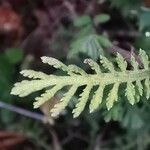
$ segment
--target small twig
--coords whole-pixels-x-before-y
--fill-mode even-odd
[[[22,108],[20,108],[16,106],[10,105],[12,104],[7,104],[1,101],[0,102],[0,108],[6,109],[10,111],[14,112],[27,117],[38,120],[44,122],[45,122],[45,116],[41,114],[29,111],[30,110],[26,110]]]
[[[62,147],[59,140],[57,135],[55,131],[51,129],[50,132],[50,133],[52,137],[52,141],[53,149],[56,150],[62,150]]]

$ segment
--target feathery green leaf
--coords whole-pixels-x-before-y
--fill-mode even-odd
[[[119,88],[122,83],[126,84],[125,93],[128,100],[132,105],[139,101],[141,96],[145,96],[148,100],[150,97],[150,75],[149,58],[143,50],[140,50],[139,58],[143,64],[143,68],[140,68],[138,64],[133,56],[131,58],[131,64],[134,68],[131,70],[127,70],[127,63],[121,55],[117,53],[116,61],[118,65],[118,69],[115,70],[113,63],[109,61],[106,57],[102,56],[101,57],[100,65],[96,62],[91,59],[87,59],[83,62],[90,64],[89,65],[93,71],[94,69],[94,74],[87,74],[84,70],[80,68],[75,65],[66,65],[54,58],[48,57],[42,57],[42,61],[56,68],[58,68],[68,73],[68,75],[59,76],[53,75],[48,75],[44,73],[30,70],[25,70],[21,71],[22,75],[29,78],[32,78],[32,80],[24,80],[21,82],[15,84],[10,94],[17,95],[23,97],[28,95],[34,92],[45,89],[45,92],[41,96],[36,98],[36,102],[34,103],[34,107],[37,108],[53,97],[59,90],[66,86],[71,88],[64,94],[64,97],[60,101],[60,102],[56,104],[52,110],[51,109],[52,116],[58,115],[68,104],[71,99],[75,94],[77,89],[82,86],[86,86],[82,93],[81,91],[80,97],[78,102],[73,110],[74,117],[78,117],[84,109],[86,105],[93,88],[97,86],[97,89],[93,95],[92,99],[90,102],[89,109],[91,113],[98,108],[101,103],[103,99],[104,91],[105,87],[109,85],[113,85],[113,87],[110,91],[106,100],[106,105],[108,110],[113,107],[115,101],[117,101],[119,92]],[[101,72],[101,66],[102,66],[110,72]]]

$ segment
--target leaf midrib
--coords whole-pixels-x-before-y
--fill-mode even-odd
[[[68,85],[76,85],[81,86],[91,84],[94,86],[99,85],[107,85],[115,83],[117,83],[117,82],[121,84],[122,83],[129,82],[133,82],[138,80],[141,81],[145,79],[150,77],[150,68],[149,70],[141,69],[142,70],[134,71],[118,72],[110,73],[92,74],[90,74],[86,76],[79,75],[73,76],[52,76],[48,79],[52,86],[53,85],[57,84]]]

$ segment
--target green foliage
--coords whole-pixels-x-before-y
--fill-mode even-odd
[[[121,10],[119,11],[121,11],[123,15],[127,16],[128,14],[130,16],[132,10],[138,10],[140,8],[142,1],[140,0],[119,0],[121,1],[117,0],[110,0],[112,6],[117,8]]]
[[[22,75],[29,78],[33,78],[35,80],[23,80],[22,82],[16,83],[14,87],[11,92],[11,94],[20,96],[21,97],[27,96],[33,92],[48,88],[45,93],[40,96],[36,98],[36,102],[34,103],[34,107],[37,108],[53,97],[58,91],[67,86],[70,89],[64,95],[58,104],[57,103],[51,111],[52,116],[57,116],[68,104],[70,100],[76,92],[79,87],[85,86],[83,92],[81,92],[80,97],[73,111],[74,117],[78,117],[85,107],[89,98],[89,96],[93,87],[97,87],[94,94],[89,106],[90,112],[92,112],[98,108],[102,101],[103,97],[104,90],[107,85],[114,85],[110,91],[106,100],[106,105],[108,110],[110,110],[118,99],[119,87],[122,83],[126,83],[125,94],[130,104],[134,104],[140,99],[136,100],[145,93],[147,99],[150,99],[150,76],[149,59],[144,50],[140,50],[139,56],[143,65],[143,69],[141,69],[133,56],[131,56],[131,64],[134,68],[131,70],[127,70],[127,63],[119,53],[117,54],[116,61],[119,70],[116,70],[113,64],[105,57],[101,55],[100,60],[101,66],[100,66],[95,62],[91,59],[87,59],[83,62],[90,65],[91,69],[95,71],[95,74],[88,74],[80,68],[74,65],[69,65],[67,66],[58,60],[54,58],[48,57],[42,57],[42,62],[61,70],[65,71],[68,75],[64,76],[48,75],[44,73],[28,70],[21,71]],[[102,72],[100,67],[103,67],[107,71]],[[135,90],[138,89],[138,91]]]
[[[97,60],[99,55],[104,55],[104,48],[110,47],[111,46],[111,42],[106,38],[103,36],[98,35],[94,34],[90,34],[92,35],[89,35],[74,41],[71,45],[71,51],[69,53],[68,57],[71,58],[77,56],[81,53],[85,54],[90,57],[94,60]]]
[[[139,24],[139,28],[141,31],[145,30],[149,30],[150,28],[150,18],[149,20],[150,16],[150,9],[143,7],[142,7],[139,14],[139,21],[138,26]]]
[[[124,117],[123,121],[122,122],[123,126],[126,127],[133,129],[138,129],[142,127],[144,123],[143,120],[143,119],[139,114],[139,112],[136,107],[134,108],[132,108],[129,106],[125,116]]]
[[[23,58],[23,54],[21,49],[13,48],[11,48],[5,51],[7,52],[5,54],[10,63],[13,64],[19,63]]]
[[[110,20],[110,16],[107,14],[98,14],[100,15],[96,15],[93,20],[95,25],[96,25],[100,24],[105,23]]]
[[[117,54],[116,60],[105,50],[112,46],[108,38],[115,44],[125,49],[130,47],[125,44],[129,43],[136,49],[143,48],[150,57],[150,38],[149,34],[150,28],[149,19],[150,14],[148,8],[143,7],[144,1],[140,0],[112,0],[106,1],[97,0],[99,1],[82,1],[79,7],[78,2],[72,1],[68,1],[61,4],[60,8],[54,15],[55,4],[52,4],[52,10],[47,14],[43,5],[42,12],[37,13],[45,18],[39,17],[31,22],[29,17],[25,22],[29,22],[29,29],[26,25],[24,31],[26,36],[20,41],[19,46],[22,42],[28,47],[32,47],[31,53],[35,56],[34,62],[29,62],[25,59],[20,67],[20,62],[22,58],[22,51],[15,48],[8,49],[4,52],[0,54],[0,100],[23,108],[32,110],[32,100],[35,96],[34,108],[40,107],[40,111],[53,108],[50,112],[54,115],[58,115],[66,106],[70,107],[60,119],[56,119],[56,124],[49,129],[48,124],[44,129],[42,124],[34,125],[36,121],[28,119],[4,109],[0,109],[0,128],[7,130],[8,129],[20,132],[30,139],[37,147],[32,149],[86,149],[90,150],[98,148],[112,150],[133,149],[139,149],[144,150],[149,149],[150,141],[150,104],[146,97],[148,97],[149,85],[149,79],[141,79],[139,74],[144,70],[147,63],[143,66],[141,62],[142,58],[138,58],[138,64],[133,56],[128,64],[121,55]],[[36,44],[42,36],[41,46],[42,54],[47,53],[63,60],[63,63],[55,59],[51,58],[49,64],[55,65],[56,69],[48,68],[50,72],[57,71],[50,75],[40,72],[32,70],[25,70],[21,71],[27,83],[19,84],[23,87],[17,87],[21,96],[27,95],[37,90],[41,90],[28,97],[22,98],[24,102],[18,101],[18,97],[14,97],[9,94],[14,82],[21,79],[18,70],[25,68],[41,68],[42,64],[38,62],[36,51]],[[34,9],[26,2],[27,7],[32,9],[30,15],[34,16],[33,12],[37,9],[41,0],[32,2]],[[50,22],[46,19],[53,17],[57,27],[53,31],[53,26],[49,26]],[[6,40],[1,38],[1,50],[5,44],[8,48],[10,40]],[[71,112],[75,105],[74,116],[77,117],[82,110],[81,118],[73,119]],[[63,14],[59,15],[64,7],[70,13],[65,13],[65,16],[60,20]],[[71,62],[77,64],[85,69],[84,70],[74,65],[63,65]],[[105,82],[110,80],[119,79],[119,83],[115,82],[110,84]],[[126,74],[126,82],[120,82],[124,74]],[[86,65],[81,63],[82,59],[88,57],[92,59],[85,59]],[[101,61],[99,65],[99,55],[105,55],[105,51],[107,58],[101,56]],[[103,81],[105,78],[104,84],[97,84],[98,80]],[[133,73],[135,81],[129,82]],[[71,86],[68,82],[69,77],[71,83],[74,82]],[[93,78],[93,73],[98,76],[97,78]],[[82,85],[85,79],[88,82],[84,85]],[[42,30],[36,30],[35,26],[37,27]],[[110,77],[104,78],[105,74]],[[45,84],[44,86],[40,88],[41,84]],[[130,51],[123,51],[128,54]],[[56,4],[57,9],[60,4]],[[52,34],[52,39],[48,36]],[[51,131],[51,136],[47,131]],[[53,143],[57,146],[53,148]],[[72,148],[72,143],[76,146]],[[30,31],[33,31],[29,37]],[[90,77],[89,81],[86,76]],[[23,10],[20,6],[19,10]],[[49,48],[45,51],[45,47]],[[113,4],[110,6],[110,1]],[[23,40],[27,41],[27,43],[22,41]],[[147,58],[142,59],[147,61]],[[109,61],[112,60],[114,64]],[[73,139],[71,141],[66,139]],[[110,21],[109,13],[111,17]],[[48,101],[48,103],[42,104]],[[61,148],[58,145],[63,146]]]
[[[22,55],[23,57],[22,51],[20,49],[10,48],[12,49],[7,49],[5,52],[0,54],[0,86],[1,84],[0,89],[0,94],[1,92],[0,98],[6,101],[8,101],[12,98],[11,97],[9,93],[10,90],[13,83],[14,78],[13,77],[16,73],[16,66],[22,59]]]
[[[84,27],[88,25],[92,24],[92,22],[96,25],[100,24],[105,23],[110,20],[110,16],[107,14],[100,14],[96,15],[93,19],[92,21],[92,18],[90,16],[86,15],[78,17],[74,20],[74,26],[79,27]]]
[[[149,56],[150,54],[150,49],[149,51],[150,47],[150,37],[145,37],[147,36],[143,35],[138,38],[136,40],[134,45],[138,48],[142,47],[140,48],[145,49],[147,49],[147,51],[146,51]],[[140,47],[140,45],[141,45],[141,46]]]
[[[21,50],[19,49],[13,48],[9,48],[11,49],[8,49],[4,52],[0,54],[0,94],[0,100],[6,102],[13,103],[12,98],[9,91],[10,91],[13,85],[14,79],[15,81],[14,76],[16,77],[17,73],[16,66],[21,62],[23,54]],[[1,109],[0,114],[0,118],[1,126],[4,123],[9,124],[13,120],[14,114],[3,109]]]
[[[77,17],[74,21],[74,26],[77,27],[78,31],[75,34],[74,38],[71,43],[70,46],[70,50],[68,54],[68,58],[72,59],[73,58],[78,58],[79,56],[79,54],[83,54],[87,56],[92,58],[94,60],[98,60],[99,56],[100,55],[104,55],[104,49],[109,47],[111,46],[111,42],[105,36],[101,35],[97,35],[94,27],[100,24],[105,23],[108,21],[109,21],[110,17],[108,14],[98,14],[92,18],[89,16],[83,16]]]
[[[140,31],[149,31],[150,29],[150,8],[149,10],[148,6],[144,5],[144,2],[141,0],[123,0],[119,1],[115,0],[110,0],[111,2],[112,7],[115,7],[121,11],[124,16],[128,18],[136,20],[135,19],[136,17],[137,23],[137,24],[139,28]],[[146,5],[146,2],[145,3]]]
[[[86,15],[85,16],[77,17],[74,21],[74,26],[78,27],[82,27],[88,25],[92,23],[92,21],[90,17],[91,16]]]

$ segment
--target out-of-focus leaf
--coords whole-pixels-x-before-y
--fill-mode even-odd
[[[95,60],[100,56],[97,54],[103,54],[103,50],[99,42],[96,37],[91,35],[92,36],[87,36],[72,43],[71,48],[71,50],[69,54],[69,57],[75,57],[73,56],[80,54],[78,53],[83,53],[89,56],[93,59]]]
[[[0,118],[3,123],[9,124],[13,121],[14,117],[14,113],[11,112],[4,109],[1,109],[0,113],[0,117],[2,118]]]
[[[104,118],[106,122],[108,122],[112,120],[116,121],[120,121],[122,119],[123,115],[123,111],[121,106],[120,105],[116,105],[110,109],[111,110],[107,112]]]
[[[81,53],[85,54],[95,60],[97,60],[99,57],[99,55],[103,55],[104,53],[104,48],[109,47],[111,45],[110,41],[106,38],[102,36],[97,36],[99,35],[91,34],[93,35],[86,36],[73,42],[71,45],[71,51],[69,53],[68,57],[71,58],[78,56]]]
[[[99,14],[101,15],[97,15],[93,18],[95,19],[93,20],[95,25],[96,25],[100,24],[105,23],[110,20],[110,16],[107,14]]]
[[[88,25],[83,28],[77,33],[76,32],[75,39],[80,39],[84,37],[92,34],[95,33],[95,30],[92,25]]]
[[[136,39],[135,43],[135,47],[137,47],[138,49],[142,48],[140,49],[145,49],[148,55],[149,54],[150,56],[150,37],[146,37],[145,35],[143,36],[142,36]]]
[[[141,116],[140,117],[139,113],[137,109],[134,108],[136,107],[131,107],[133,108],[128,108],[126,114],[125,112],[125,116],[123,118],[122,122],[123,126],[129,128],[134,129],[138,129],[142,127],[144,123]]]
[[[130,18],[131,12],[131,11],[136,10],[138,10],[141,6],[142,1],[140,0],[110,0],[111,2],[112,7],[116,7],[116,8],[120,9],[120,10],[124,16],[129,16]]]
[[[109,40],[109,39],[104,36],[100,36],[100,34],[98,37],[99,41],[104,48],[107,48],[112,46],[112,44]]]
[[[0,94],[1,92],[0,98],[5,101],[10,101],[11,99],[10,91],[14,78],[15,72],[16,74],[15,69],[15,65],[21,61],[23,56],[22,51],[19,49],[9,49],[5,51],[5,53],[0,54]]]
[[[5,57],[5,55],[1,54],[0,57],[0,93],[1,93],[0,97],[2,100],[9,101],[11,96],[10,96],[9,92],[10,93],[11,86],[10,85],[11,83],[9,82],[12,82],[12,78],[14,73],[14,68],[8,61]]]
[[[150,28],[150,9],[142,7],[141,11],[139,15],[139,29],[142,30],[149,28]]]
[[[6,52],[6,57],[10,63],[15,64],[21,61],[23,57],[23,54],[21,49],[13,48],[9,48],[11,49],[7,49]]]
[[[88,25],[92,23],[92,21],[90,17],[91,16],[83,15],[85,16],[77,17],[74,21],[74,26],[78,27],[82,27]]]

